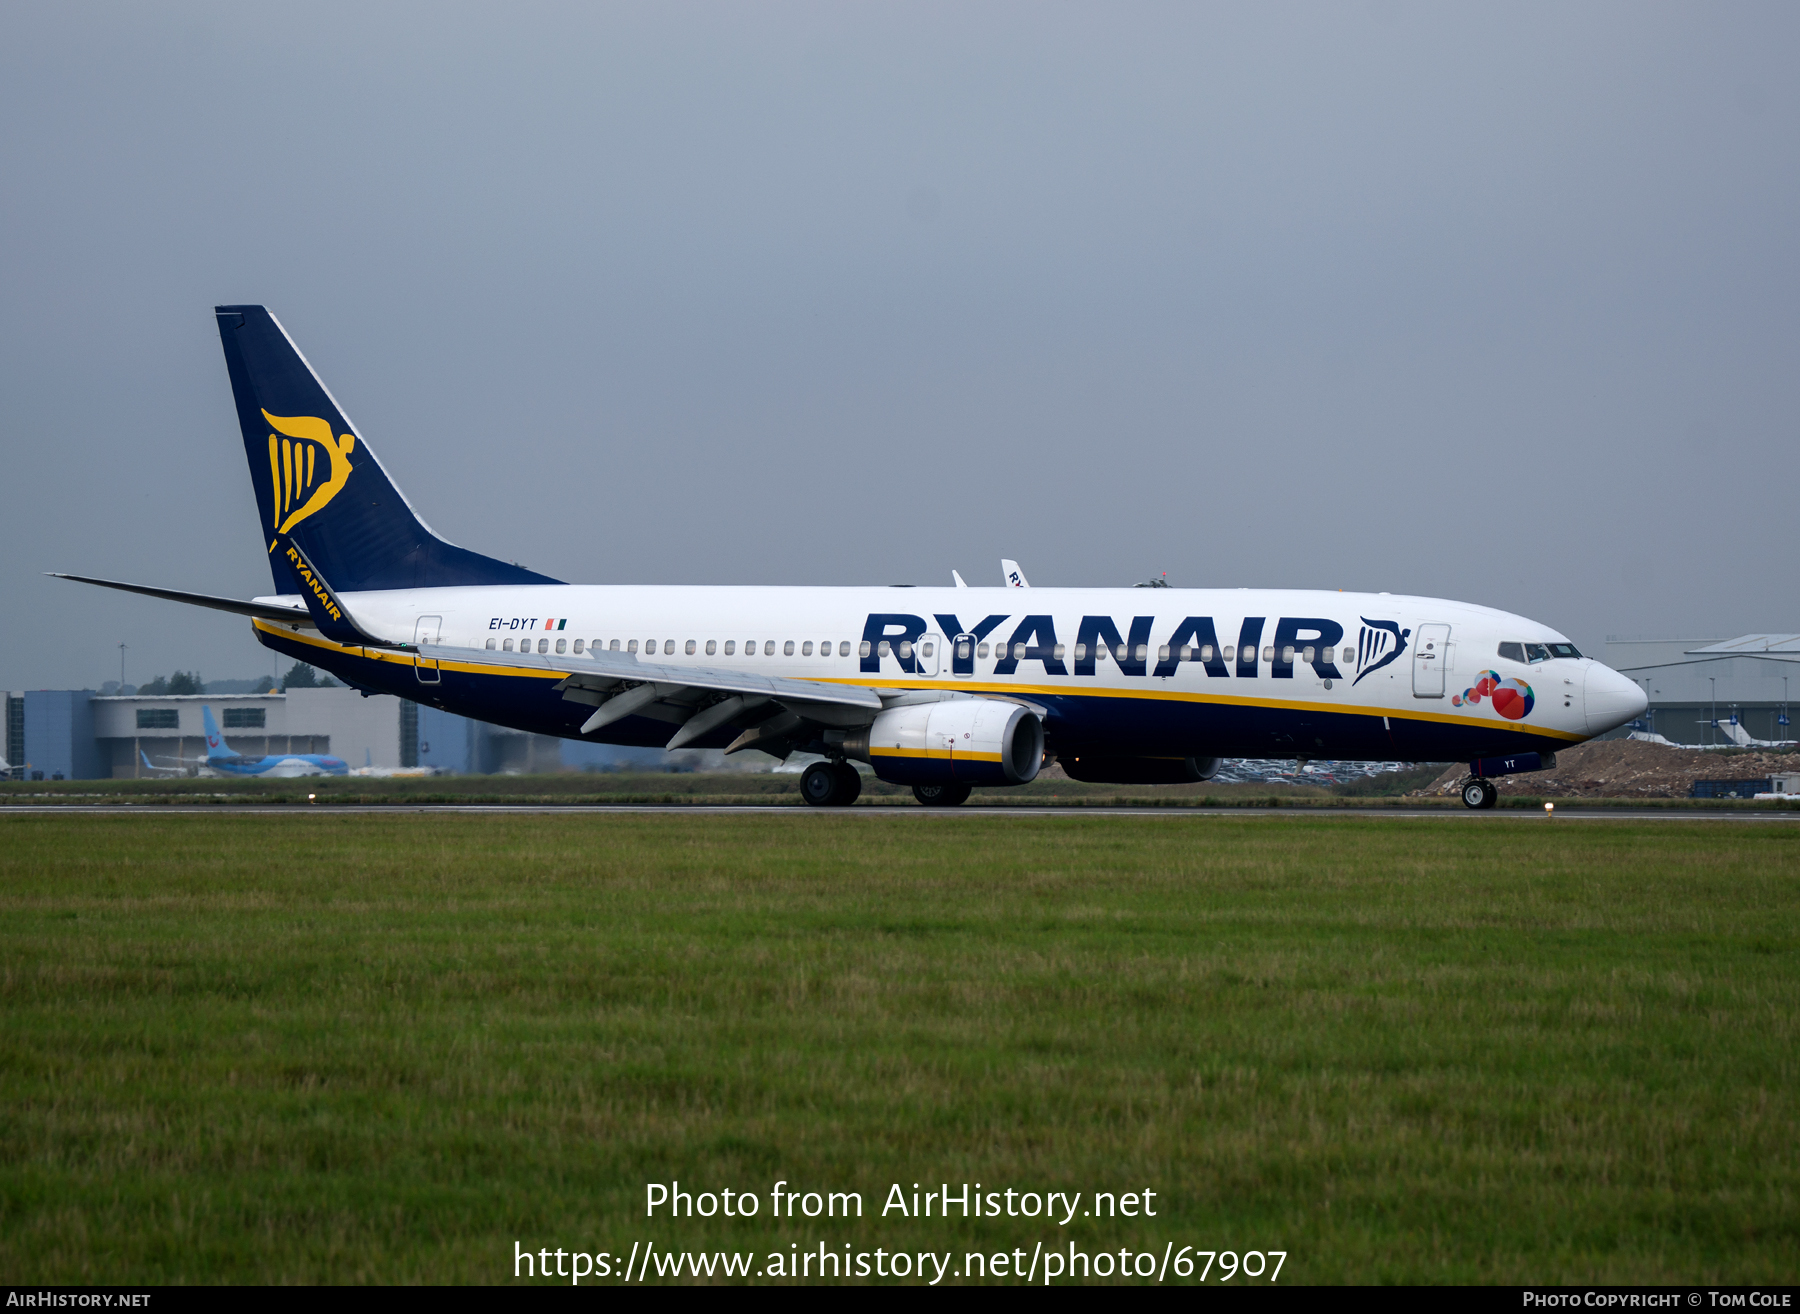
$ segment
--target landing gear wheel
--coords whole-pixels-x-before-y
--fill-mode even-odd
[[[971,792],[971,786],[958,784],[945,785],[917,785],[913,787],[914,798],[922,805],[929,807],[948,807],[959,806],[967,800]]]
[[[800,780],[803,800],[810,806],[825,807],[840,805],[843,785],[835,763],[821,761],[808,765]]]
[[[862,777],[855,767],[846,762],[837,762],[834,767],[838,776],[840,790],[837,805],[848,806],[854,803],[859,796],[862,788]]]
[[[1471,809],[1481,810],[1495,808],[1498,796],[1497,786],[1490,780],[1483,778],[1474,778],[1465,782],[1462,788],[1462,796],[1465,806]]]

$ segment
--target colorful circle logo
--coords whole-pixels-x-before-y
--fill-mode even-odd
[[[1497,671],[1487,670],[1482,672],[1473,686],[1452,698],[1452,705],[1478,705],[1485,698],[1491,698],[1494,710],[1504,718],[1517,721],[1528,715],[1535,705],[1535,697],[1530,685],[1521,680],[1502,677]]]
[[[1534,706],[1535,700],[1531,687],[1523,681],[1513,678],[1508,678],[1502,682],[1493,694],[1493,704],[1496,711],[1506,719],[1518,720],[1529,714]]]

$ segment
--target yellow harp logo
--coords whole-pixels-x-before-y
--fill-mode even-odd
[[[349,457],[355,442],[352,434],[334,437],[329,421],[316,417],[276,417],[265,410],[261,413],[277,433],[270,433],[268,440],[274,510],[272,527],[277,535],[288,534],[295,525],[324,508],[344,487],[352,471]]]

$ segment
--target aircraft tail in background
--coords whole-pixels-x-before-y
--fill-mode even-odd
[[[203,721],[208,759],[227,758],[235,758],[239,756],[233,752],[226,743],[209,705],[202,705]]]

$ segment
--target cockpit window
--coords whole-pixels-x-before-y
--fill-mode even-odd
[[[1549,659],[1550,655],[1549,650],[1545,644],[1526,643],[1525,648],[1528,662],[1533,663],[1543,662]]]
[[[1498,645],[1498,654],[1501,658],[1520,663],[1525,663],[1524,644],[1515,642],[1503,642]]]
[[[1573,644],[1562,643],[1554,643],[1547,645],[1552,656],[1559,658],[1578,659],[1582,656]]]

